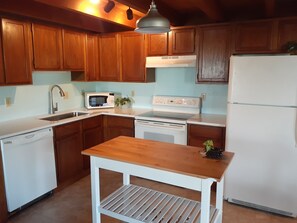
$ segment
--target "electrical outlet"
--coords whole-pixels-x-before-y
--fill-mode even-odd
[[[5,105],[6,107],[10,107],[12,103],[11,100],[11,98],[10,97],[6,97],[5,100]]]
[[[205,101],[206,99],[206,93],[201,93],[201,97],[202,101]]]

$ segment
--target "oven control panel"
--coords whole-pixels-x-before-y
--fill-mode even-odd
[[[153,105],[162,106],[172,106],[187,107],[196,108],[200,108],[201,104],[201,98],[199,97],[187,97],[169,96],[154,96],[153,99]]]

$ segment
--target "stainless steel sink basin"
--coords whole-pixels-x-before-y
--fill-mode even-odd
[[[61,114],[57,115],[54,115],[42,118],[40,118],[40,120],[55,121],[63,120],[64,119],[76,117],[90,114],[86,112],[70,112],[68,113]]]

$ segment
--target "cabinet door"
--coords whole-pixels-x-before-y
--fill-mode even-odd
[[[257,52],[261,53],[270,52],[273,50],[273,35],[274,23],[271,21],[265,21],[263,22],[252,22],[239,24],[236,26],[235,35],[235,52],[253,53],[257,53]]]
[[[215,147],[222,148],[220,149],[225,149],[225,127],[220,127],[201,125],[189,124],[188,127],[188,145],[193,146],[195,146],[203,148],[203,144],[206,140],[210,139],[213,140]]]
[[[82,171],[83,167],[83,159],[81,153],[82,146],[80,133],[77,133],[72,135],[65,138],[61,139],[56,142],[57,166],[58,174],[58,182],[59,184],[68,180],[74,177]]]
[[[161,56],[168,55],[168,35],[167,33],[163,33],[161,34],[151,34],[147,35],[147,45],[148,53],[147,51],[148,56]]]
[[[195,28],[181,28],[179,29],[173,29],[170,34],[171,35],[172,47],[172,55],[190,54],[194,54],[196,53],[195,48]]]
[[[2,45],[2,38],[0,34],[0,85],[4,85],[5,83],[5,76],[3,62],[4,62],[3,59],[3,53],[2,48],[3,50]]]
[[[107,35],[101,35],[99,38],[99,47],[100,63],[99,65],[100,69],[99,76],[99,80],[104,81],[120,81],[119,60],[118,38],[117,34],[111,34]]]
[[[122,77],[122,81],[129,82],[144,82],[145,80],[145,44],[144,46],[145,41],[144,40],[145,36],[141,34],[129,32],[129,33],[120,34],[121,57]]]
[[[32,46],[30,25],[29,23],[12,20],[6,19],[2,19],[3,51],[4,60],[5,74],[6,84],[32,84]]]
[[[228,82],[228,74],[229,60],[231,53],[231,48],[230,44],[231,40],[232,28],[229,26],[223,25],[225,26],[217,26],[205,27],[201,28],[200,32],[199,45],[199,54],[198,77],[198,82]]]
[[[278,36],[277,48],[280,49],[282,49],[286,43],[290,42],[291,41],[297,41],[297,19],[289,19],[285,20],[281,20],[279,21]]]
[[[32,24],[33,38],[34,66],[36,70],[61,70],[62,68],[62,30],[59,28],[47,26],[36,24]]]
[[[95,35],[89,35],[88,33],[87,38],[86,57],[86,67],[85,72],[86,76],[86,80],[91,81],[95,81],[99,80],[99,57],[98,52],[99,54],[98,43],[98,37]]]
[[[64,69],[71,70],[76,71],[74,70],[83,71],[85,67],[85,52],[86,38],[86,34],[73,31],[69,30],[63,30],[63,55]]]
[[[82,143],[81,126],[81,121],[76,121],[78,122],[74,122],[58,126],[54,128],[55,140],[56,161],[57,167],[57,171],[58,181],[59,185],[60,185],[66,182],[73,181],[73,179],[77,179],[80,174],[82,173],[83,169],[83,157],[81,153],[83,147]]]
[[[122,117],[114,116],[110,116],[106,115],[103,117],[104,133],[104,141],[106,141],[119,136],[127,136],[134,137],[134,118]]]
[[[103,136],[102,119],[102,115],[82,120],[83,132],[83,148],[86,149],[87,149],[103,142]],[[89,169],[90,167],[90,157],[88,156],[83,156],[83,163],[84,169]]]

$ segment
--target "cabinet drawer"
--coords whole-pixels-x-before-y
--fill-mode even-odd
[[[60,126],[56,126],[54,129],[55,139],[60,139],[80,132],[81,122],[79,121],[75,122],[74,122],[66,124]]]
[[[90,129],[102,126],[102,116],[100,116],[102,115],[90,118],[84,119],[82,122],[82,126],[83,130]]]
[[[111,127],[121,127],[130,128],[134,128],[134,118],[125,117],[109,116],[105,116],[104,119],[104,126]]]

